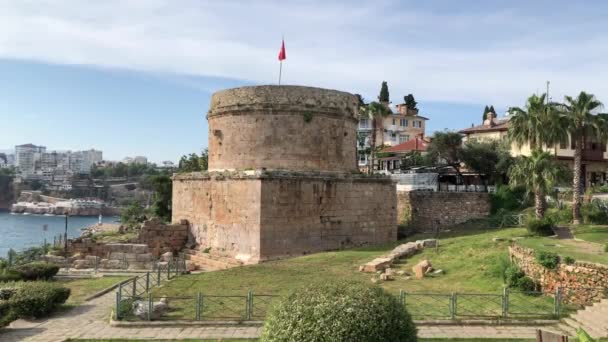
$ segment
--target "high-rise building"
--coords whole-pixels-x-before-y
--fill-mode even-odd
[[[42,146],[38,146],[31,144],[24,144],[15,146],[15,165],[18,169],[21,174],[25,176],[29,175],[34,173],[36,167],[36,163],[39,162],[43,153],[46,152],[46,147]]]

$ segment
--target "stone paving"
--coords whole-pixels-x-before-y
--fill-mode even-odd
[[[30,321],[18,320],[5,329],[0,329],[0,342],[29,341],[59,342],[69,338],[100,338],[157,339],[175,339],[198,338],[220,339],[231,338],[255,338],[259,336],[261,331],[261,327],[149,327],[127,328],[112,327],[108,325],[110,309],[114,299],[114,293],[113,292],[88,302],[71,310],[64,312],[46,320],[38,321]],[[419,326],[419,337],[430,337],[441,338],[445,337],[458,338],[471,338],[475,337],[496,338],[534,338],[536,327],[508,326]]]

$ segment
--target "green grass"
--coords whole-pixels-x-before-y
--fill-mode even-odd
[[[93,278],[79,279],[57,280],[72,291],[66,304],[71,305],[81,304],[86,298],[119,282],[127,279],[130,277],[120,277],[109,277]]]
[[[403,270],[411,273],[412,267],[423,259],[429,259],[435,269],[443,269],[444,275],[432,275],[419,280],[398,275],[394,281],[381,282],[380,286],[396,295],[402,290],[407,292],[408,310],[418,318],[426,317],[446,318],[449,314],[449,294],[454,293],[497,294],[493,297],[472,296],[459,298],[458,302],[461,318],[466,318],[467,310],[481,312],[489,316],[499,315],[501,308],[500,297],[502,293],[503,281],[499,265],[507,259],[509,239],[527,235],[525,229],[517,228],[487,231],[473,225],[456,228],[450,233],[441,233],[439,250],[428,249],[394,266],[395,271]],[[312,283],[341,280],[360,281],[371,285],[371,278],[378,275],[358,272],[359,266],[391,250],[397,243],[381,246],[322,253],[213,272],[181,276],[161,287],[153,290],[154,298],[169,297],[169,305],[174,309],[164,319],[194,319],[196,302],[192,299],[200,292],[205,295],[203,317],[210,319],[222,312],[230,318],[240,318],[245,307],[245,297],[248,291],[261,295],[272,295],[283,296],[297,288]],[[511,298],[513,308],[521,307],[538,312],[551,312],[553,301],[546,297],[530,297],[522,294],[512,293]],[[269,305],[261,299],[257,300],[261,317]],[[409,296],[413,293],[439,293],[439,296]],[[230,295],[241,297],[221,298],[206,297],[214,295]],[[418,235],[398,243],[430,237]],[[493,237],[500,237],[506,241],[494,242]]]
[[[443,342],[447,341],[464,342],[521,342],[536,341],[532,339],[489,339],[477,338],[451,339],[453,338],[445,339],[438,339],[434,338],[430,339],[422,338],[417,341],[424,342]],[[257,341],[257,339],[220,339],[216,340],[204,339],[186,339],[182,340],[152,340],[159,342],[220,342],[250,342]],[[145,341],[147,340],[125,339],[69,339],[65,342],[117,342],[140,341]]]
[[[575,227],[570,227],[576,238],[591,242],[598,243],[603,245],[608,243],[608,226],[592,225],[582,225]]]
[[[537,251],[542,251],[555,253],[563,257],[569,256],[573,258],[577,261],[584,261],[604,264],[608,264],[608,253],[603,251],[603,245],[596,244],[583,241],[584,242],[561,240],[545,237],[530,237],[517,242],[520,246],[531,248]]]
[[[91,236],[92,240],[99,243],[124,243],[129,242],[138,236],[138,232],[127,232],[123,233],[116,231],[107,231],[103,232],[97,233]]]

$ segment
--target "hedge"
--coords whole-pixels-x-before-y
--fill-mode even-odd
[[[57,274],[59,270],[59,266],[50,263],[42,262],[30,262],[32,263],[25,264],[15,267],[15,271],[21,274],[23,280],[50,280]]]
[[[264,342],[285,341],[299,341],[303,342],[324,341],[340,342],[361,341],[387,341],[404,342],[417,341],[417,331],[409,314],[395,296],[389,294],[379,287],[372,287],[359,283],[352,283],[344,282],[310,286],[293,292],[282,300],[276,307],[272,309],[264,326],[260,341]]]
[[[54,283],[46,282],[24,282],[11,284],[16,290],[10,296],[7,301],[10,307],[10,311],[17,317],[24,318],[38,318],[43,317],[49,314],[59,305],[65,303],[70,294],[70,290]]]

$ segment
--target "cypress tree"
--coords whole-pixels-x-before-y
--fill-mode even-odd
[[[386,81],[383,81],[381,87],[380,93],[378,97],[378,100],[382,103],[386,103],[390,102],[389,97],[389,93],[388,86]]]
[[[486,105],[484,109],[483,116],[483,120],[484,122],[487,118],[487,114],[490,110],[488,106]]]

